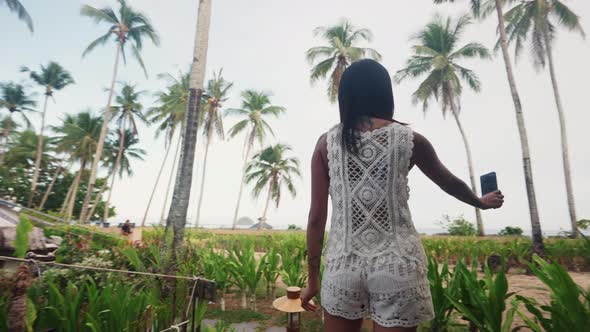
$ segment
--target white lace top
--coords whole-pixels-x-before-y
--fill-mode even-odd
[[[341,145],[341,125],[337,126],[329,131],[327,139],[330,183],[330,193],[333,208],[330,233],[325,252],[325,258],[329,260],[350,254],[366,257],[390,256],[425,267],[426,260],[419,236],[414,227],[408,205],[409,191],[407,179],[413,147],[413,133],[411,129],[396,123],[371,131],[362,133],[358,154],[350,154]]]
[[[408,175],[413,146],[413,131],[406,126],[395,123],[373,131],[361,133],[358,154],[350,154],[341,144],[341,124],[335,127],[327,133],[327,145],[330,183],[329,190],[332,202],[332,213],[331,226],[324,254],[325,270],[322,285],[322,305],[332,314],[355,320],[368,312],[369,308],[353,310],[342,304],[352,298],[362,302],[363,294],[367,292],[374,303],[390,303],[385,311],[377,305],[369,310],[374,320],[384,326],[412,326],[432,316],[432,308],[426,270],[426,257],[418,234],[413,224],[408,205],[409,194]],[[358,271],[368,283],[368,290],[359,285]]]

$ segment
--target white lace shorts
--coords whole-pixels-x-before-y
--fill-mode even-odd
[[[321,304],[325,311],[331,315],[353,320],[369,317],[380,326],[387,327],[416,327],[419,323],[429,321],[434,318],[434,314],[429,285],[424,269],[413,268],[411,264],[400,265],[400,263],[380,262],[352,255],[341,259],[332,261],[327,260],[321,286]]]

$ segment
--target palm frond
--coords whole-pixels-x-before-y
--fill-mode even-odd
[[[0,5],[5,4],[6,4],[10,11],[15,12],[20,20],[26,22],[27,26],[31,32],[34,32],[33,20],[25,8],[20,2],[19,0],[0,0]]]

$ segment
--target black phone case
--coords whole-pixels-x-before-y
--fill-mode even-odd
[[[482,195],[486,195],[487,194],[498,190],[497,177],[495,172],[491,172],[480,177],[482,193]]]

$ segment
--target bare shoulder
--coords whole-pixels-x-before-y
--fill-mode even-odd
[[[327,156],[327,149],[328,151],[327,144],[327,139],[328,133],[326,132],[319,137],[315,148],[314,154],[318,154],[322,156]]]
[[[419,133],[414,131],[413,134],[413,143],[412,160],[412,164],[417,164],[433,155],[434,149],[431,143],[426,137]]]

